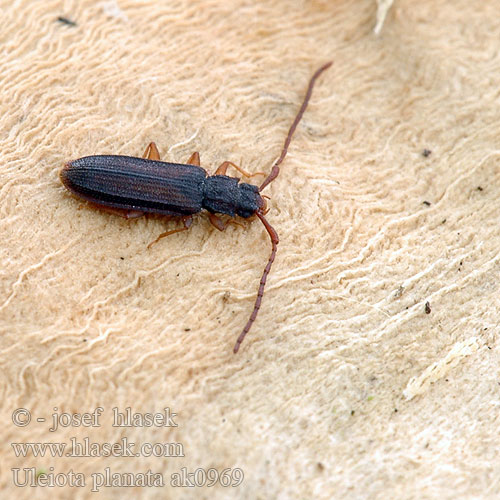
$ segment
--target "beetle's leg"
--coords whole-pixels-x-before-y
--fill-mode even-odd
[[[227,225],[222,219],[214,214],[210,213],[208,213],[209,219],[211,224],[220,231],[224,231],[226,229]]]
[[[92,206],[104,212],[119,216],[126,219],[130,219],[142,217],[145,213],[140,211],[134,210],[130,210],[111,207],[106,206],[95,203],[87,202]]]
[[[122,217],[128,220],[129,219],[133,219],[138,218],[144,216],[144,212],[139,211],[135,210],[126,210],[114,209],[110,207],[106,207],[102,209],[106,211],[109,213],[111,213]]]
[[[159,152],[155,143],[151,142],[146,148],[146,149],[142,157],[146,159],[160,161],[160,157]]]
[[[187,164],[196,166],[200,166],[200,156],[198,152],[194,152],[191,156],[187,162]]]
[[[243,224],[233,219],[228,219],[230,220],[225,221],[218,216],[209,212],[208,214],[211,224],[215,227],[220,231],[224,231],[227,227],[229,224],[233,224],[238,225],[242,227],[246,227]]]
[[[227,170],[229,166],[231,166],[237,170],[244,175],[244,176],[249,178],[258,175],[267,175],[263,172],[256,172],[252,174],[251,174],[244,170],[240,167],[233,163],[228,161],[224,161],[217,169],[214,174],[215,175],[226,175]]]
[[[143,158],[147,159],[160,161],[160,156],[157,148],[155,143],[151,142],[147,147],[144,153]],[[195,166],[200,166],[200,156],[198,152],[194,152],[186,163]]]
[[[162,233],[152,242],[150,244],[149,243],[147,248],[151,248],[150,247],[161,239],[172,234],[184,231],[190,228],[193,219],[192,216],[184,216],[182,217],[183,225],[185,225],[181,228],[179,228]]]

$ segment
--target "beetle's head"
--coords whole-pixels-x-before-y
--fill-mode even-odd
[[[266,210],[266,202],[260,194],[257,186],[251,184],[241,183],[238,186],[238,194],[235,211],[238,216],[245,218],[249,218],[256,214],[256,212],[261,212]]]

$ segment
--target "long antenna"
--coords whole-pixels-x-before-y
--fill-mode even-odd
[[[276,255],[279,238],[276,232],[264,216],[264,213],[259,210],[255,213],[260,219],[264,225],[270,237],[272,245],[272,251],[260,281],[258,292],[253,311],[243,330],[239,336],[232,352],[237,353],[241,344],[256,318],[260,308],[266,282],[267,278]],[[321,75],[321,73],[331,66],[333,62],[328,62],[322,66],[314,73],[309,82],[308,88],[303,102],[290,128],[287,136],[280,156],[273,166],[269,175],[260,186],[259,191],[261,191],[279,175],[279,166],[283,161],[285,157],[293,135],[297,126],[301,119],[308,105],[316,79]]]
[[[261,303],[267,278],[276,255],[277,247],[279,240],[277,233],[265,218],[261,212],[257,211],[256,215],[260,218],[269,234],[272,242],[272,251],[261,278],[258,292],[253,311],[249,319],[242,332],[239,336],[232,352],[237,353],[241,344],[256,318],[258,312],[260,308]]]
[[[259,191],[261,191],[279,175],[279,166],[283,161],[287,153],[291,140],[296,128],[302,117],[306,109],[311,96],[314,85],[318,77],[334,63],[331,61],[322,66],[314,73],[309,82],[308,88],[303,102],[290,128],[287,136],[280,156],[273,166],[269,175],[260,186]]]

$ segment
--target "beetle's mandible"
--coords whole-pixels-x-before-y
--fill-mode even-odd
[[[183,227],[162,233],[149,246],[166,236],[190,228],[192,221],[192,215],[205,209],[212,224],[221,231],[228,225],[215,214],[223,214],[245,218],[256,216],[261,220],[270,237],[272,248],[270,256],[261,278],[254,308],[233,349],[235,354],[255,320],[261,305],[265,284],[277,251],[278,235],[264,216],[267,212],[266,203],[260,192],[279,175],[279,167],[285,157],[294,132],[308,104],[315,81],[333,62],[329,62],[320,67],[311,77],[304,100],[289,130],[280,156],[273,166],[270,173],[260,186],[239,182],[238,178],[226,176],[229,165],[249,177],[251,176],[232,162],[223,162],[212,176],[200,167],[199,152],[194,152],[186,164],[162,162],[155,143],[149,144],[142,158],[113,155],[88,156],[67,163],[59,175],[65,187],[79,197],[91,202],[100,208],[127,218],[139,217],[147,213],[152,213],[182,217]]]

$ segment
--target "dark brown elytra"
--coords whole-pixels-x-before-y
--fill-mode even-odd
[[[304,100],[289,130],[280,156],[273,166],[270,173],[260,186],[239,182],[239,179],[225,175],[230,165],[248,177],[252,176],[231,162],[225,161],[219,166],[214,175],[209,175],[200,165],[200,157],[198,152],[193,153],[186,164],[162,162],[155,143],[149,144],[142,158],[113,155],[97,155],[84,157],[67,163],[60,173],[61,180],[65,187],[79,197],[91,202],[99,208],[127,218],[139,217],[147,213],[153,213],[183,218],[183,227],[162,233],[147,248],[164,237],[188,229],[192,223],[192,215],[204,209],[208,212],[210,222],[221,231],[227,227],[228,223],[219,218],[216,213],[245,218],[256,216],[261,220],[270,237],[272,248],[270,256],[261,278],[253,310],[232,351],[236,353],[255,320],[260,309],[266,281],[276,254],[279,239],[276,232],[266,219],[267,207],[265,199],[259,193],[279,175],[279,166],[285,158],[294,132],[306,109],[316,80],[333,62],[328,62],[319,68],[310,79]]]

